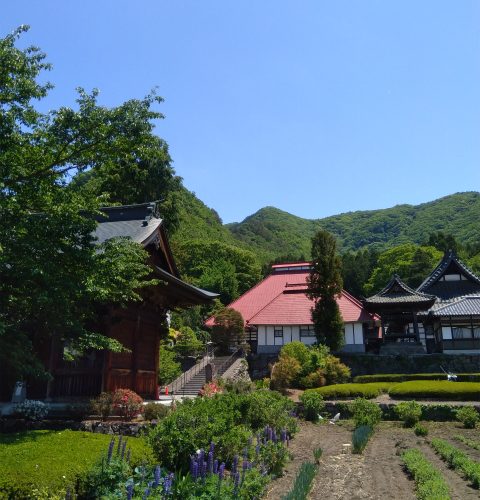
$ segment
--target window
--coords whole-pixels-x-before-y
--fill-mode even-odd
[[[300,326],[300,338],[309,338],[316,337],[316,336],[313,325],[302,325],[304,326]]]
[[[472,339],[473,335],[472,334],[472,329],[468,326],[457,326],[452,328],[453,339],[456,340],[468,339]]]
[[[279,344],[283,344],[283,327],[281,326],[275,326],[274,329],[274,343],[275,345]]]

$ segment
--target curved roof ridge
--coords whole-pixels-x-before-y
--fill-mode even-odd
[[[367,298],[366,301],[370,300],[374,297],[384,297],[388,295],[392,290],[395,285],[399,286],[401,289],[409,295],[423,298],[431,300],[437,297],[414,289],[409,286],[400,278],[398,274],[394,274],[385,287],[381,290],[375,294]]]
[[[459,259],[455,251],[450,249],[444,255],[441,261],[425,280],[421,283],[417,289],[417,291],[422,291],[433,285],[434,283],[438,281],[443,274],[451,263],[454,262],[467,276],[478,284],[480,284],[480,278]]]

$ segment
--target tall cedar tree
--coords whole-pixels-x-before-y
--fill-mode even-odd
[[[343,285],[342,278],[341,260],[336,251],[336,242],[334,236],[327,231],[321,230],[312,238],[312,268],[308,281],[309,286],[308,295],[316,303],[312,309],[312,318],[318,342],[327,345],[333,352],[339,349],[344,345],[343,322],[336,300],[336,296],[341,293]]]

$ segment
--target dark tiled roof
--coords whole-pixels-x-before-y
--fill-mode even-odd
[[[94,234],[98,243],[102,243],[107,240],[116,237],[126,237],[130,238],[136,242],[144,245],[148,242],[149,238],[160,225],[163,220],[156,215],[155,203],[146,203],[144,204],[102,208],[101,210],[104,215],[95,218],[99,223]]]
[[[430,311],[431,314],[436,317],[455,316],[480,316],[480,295],[472,295],[463,297],[447,302],[441,302],[435,305]]]
[[[480,293],[480,278],[475,275],[464,263],[459,260],[454,251],[451,250],[446,252],[442,260],[432,272],[417,289],[418,292],[430,293],[435,295],[442,299],[448,299],[468,294],[477,291]],[[455,273],[461,274],[467,278],[467,281],[463,281],[439,282],[440,278],[446,274],[452,274]]]
[[[413,304],[427,307],[435,302],[436,298],[435,296],[416,291],[408,286],[400,279],[398,275],[394,275],[386,286],[378,293],[364,300],[366,305],[391,305],[400,304],[404,305],[409,304]]]
[[[187,283],[171,274],[166,271],[156,265],[155,270],[158,276],[165,281],[170,285],[172,285],[180,289],[187,294],[195,296],[196,298],[205,303],[210,301],[215,298],[219,297],[219,294],[208,291]]]

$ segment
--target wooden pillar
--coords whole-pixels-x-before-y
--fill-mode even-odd
[[[414,310],[413,315],[413,320],[414,332],[417,342],[420,343],[420,339],[419,332],[417,316],[416,312]]]
[[[133,332],[132,351],[132,364],[131,368],[132,374],[132,388],[135,392],[139,392],[137,385],[138,381],[137,379],[138,375],[138,340],[140,335],[141,323],[141,318],[140,313],[138,313],[135,331]]]

